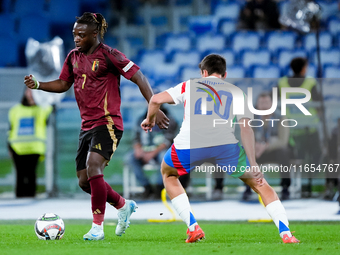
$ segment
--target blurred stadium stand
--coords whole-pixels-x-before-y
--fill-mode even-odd
[[[159,1],[159,4],[139,3],[136,9],[133,22],[112,7],[112,1],[106,0],[1,0],[0,22],[2,26],[0,32],[0,91],[1,119],[0,124],[1,144],[5,140],[7,113],[9,106],[19,101],[21,96],[23,75],[26,74],[26,63],[24,55],[25,42],[30,37],[40,41],[47,41],[58,35],[63,39],[66,53],[73,48],[72,27],[76,16],[80,16],[84,11],[101,12],[108,19],[109,29],[105,37],[105,43],[123,52],[131,59],[137,63],[148,78],[153,88],[165,89],[187,79],[199,77],[198,63],[208,53],[217,53],[226,57],[228,78],[274,78],[292,74],[289,65],[292,58],[298,56],[308,57],[310,64],[308,70],[308,76],[316,77],[316,41],[314,33],[304,35],[284,29],[279,31],[247,31],[238,29],[238,20],[239,14],[246,0],[175,0]],[[340,18],[337,0],[318,0],[323,9],[320,36],[321,58],[324,78],[340,78]],[[121,86],[125,127],[129,130],[134,124],[134,118],[137,114],[132,107],[146,106],[144,100],[136,86],[129,81],[122,79]],[[61,144],[73,155],[74,146],[66,145],[71,141],[66,140],[68,118],[76,121],[72,128],[76,141],[79,115],[75,105],[66,117],[61,113],[68,110],[62,108],[59,115]],[[336,82],[326,84],[326,99],[339,100],[340,96],[331,92],[335,90],[339,91]],[[277,0],[280,12],[284,12],[289,0]],[[264,82],[256,85],[258,91],[270,88],[273,83]],[[7,157],[5,144],[0,145],[0,159]],[[77,189],[75,183],[69,183],[69,189]],[[73,162],[73,158],[65,156],[63,160]]]

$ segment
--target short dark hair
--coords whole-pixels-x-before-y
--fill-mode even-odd
[[[217,54],[210,54],[203,58],[203,59],[199,64],[200,71],[207,70],[209,76],[210,75],[214,73],[217,73],[223,76],[224,78],[226,71],[226,62],[225,58]]]
[[[308,60],[306,58],[302,57],[295,57],[297,58],[293,58],[290,64],[291,69],[293,70],[294,74],[300,74],[303,68],[304,67],[308,64]]]
[[[101,39],[103,39],[104,35],[107,30],[108,26],[108,24],[105,19],[103,15],[99,13],[96,13],[84,12],[82,16],[80,17],[76,17],[76,22],[81,24],[85,24],[95,26],[98,31],[100,35]]]

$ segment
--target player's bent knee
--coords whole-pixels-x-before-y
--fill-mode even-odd
[[[91,189],[89,183],[86,181],[79,179],[79,182],[78,183],[80,188],[87,193],[91,194]]]

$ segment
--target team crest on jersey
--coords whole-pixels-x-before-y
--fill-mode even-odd
[[[78,62],[77,61],[73,64],[73,68],[78,68]]]
[[[98,70],[99,66],[99,61],[97,60],[95,60],[92,65],[92,71],[96,72]]]

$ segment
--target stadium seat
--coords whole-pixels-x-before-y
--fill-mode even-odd
[[[285,68],[290,65],[291,60],[296,57],[307,57],[307,55],[306,51],[302,50],[282,50],[284,51],[280,51],[278,55],[278,59],[277,61],[280,68]]]
[[[200,72],[198,68],[196,67],[186,67],[181,70],[180,79],[180,81],[186,81],[190,79],[197,78],[201,78]]]
[[[320,49],[329,49],[331,48],[333,43],[333,39],[332,35],[328,32],[321,32],[320,35],[319,39],[320,45]],[[303,45],[306,50],[309,51],[315,50],[316,46],[316,34],[314,33],[308,33],[310,34],[306,34],[303,38]]]
[[[340,78],[340,66],[325,66],[323,72],[323,77],[326,78]]]
[[[290,1],[288,0],[282,0],[278,2],[277,3],[278,6],[279,12],[281,15],[286,13],[287,12],[287,8],[290,3]]]
[[[161,64],[165,62],[165,53],[161,50],[146,50],[141,53],[140,61],[139,59],[138,63],[143,71],[144,72],[152,72],[153,69],[155,65]]]
[[[117,48],[117,47],[119,43],[118,42],[118,38],[117,38],[113,36],[106,36],[104,42],[106,44],[113,48]]]
[[[332,16],[337,15],[339,11],[338,8],[338,2],[336,1],[321,1],[319,0],[318,3],[321,7],[322,12],[321,13],[321,18],[324,22],[325,21]]]
[[[1,44],[0,51],[0,67],[12,66],[16,66],[18,63],[18,44],[16,40],[8,36],[0,36],[0,46]]]
[[[328,22],[328,30],[331,34],[335,36],[336,35],[340,32],[340,19],[337,17],[333,17],[335,18],[331,18]]]
[[[19,30],[18,32],[20,36],[20,43],[26,43],[27,39],[30,37],[40,42],[49,40],[50,38],[50,25],[49,20],[47,17],[36,14],[28,14],[26,15],[21,17],[19,23]]]
[[[165,40],[165,46],[164,48],[167,53],[168,53],[174,50],[178,50],[187,51],[191,49],[191,39],[189,34],[178,34],[180,35],[171,34],[173,35],[169,35]]]
[[[238,20],[239,15],[240,11],[240,6],[238,3],[234,2],[232,3],[225,3],[217,5],[215,10],[214,12],[214,16],[220,19],[221,18],[226,18],[236,20]]]
[[[142,101],[144,101],[145,100],[141,93],[136,84],[134,84],[130,81],[128,81],[124,78],[121,79],[121,84],[120,88],[121,92],[122,102]],[[125,123],[124,121],[124,125],[125,127]],[[123,116],[125,117],[124,114]]]
[[[296,34],[292,32],[270,32],[266,37],[267,44],[267,48],[272,52],[276,52],[277,50],[282,49],[293,50],[295,47],[296,38],[297,38]]]
[[[222,35],[207,35],[207,34],[199,37],[196,42],[196,47],[198,51],[203,52],[209,50],[221,51],[222,50],[226,47],[226,38]]]
[[[157,87],[157,83],[160,83],[167,80],[171,80],[176,84],[179,79],[178,80],[179,74],[179,66],[172,63],[160,63],[153,66],[153,79],[154,79],[156,84],[155,84]]]
[[[328,64],[333,65],[339,65],[340,63],[340,50],[337,48],[333,48],[329,50],[321,50],[320,53],[321,61],[322,65]],[[313,54],[312,55],[312,59],[311,59],[315,64],[319,64],[317,62],[317,53],[315,50]]]
[[[244,68],[242,66],[238,66],[234,65],[234,66],[227,67],[227,78],[242,78],[246,77],[246,73]]]
[[[227,19],[220,19],[218,22],[217,27],[217,31],[222,34],[228,36],[232,34],[236,31],[237,26],[237,22],[233,20]]]
[[[281,76],[280,72],[281,72],[279,67],[274,65],[270,65],[266,66],[254,66],[253,71],[253,73],[252,77],[255,78],[278,78]]]
[[[214,17],[209,15],[205,15],[207,16],[193,16],[189,17],[188,23],[189,25],[189,30],[194,32],[197,34],[203,34],[207,32],[211,32],[216,30],[217,25]]]
[[[334,18],[330,18],[328,21],[327,27],[329,32],[333,35],[335,36],[336,35],[340,32],[340,19],[337,17],[332,17]]]
[[[63,24],[70,24],[75,22],[76,21],[75,17],[81,15],[80,10],[80,0],[71,0],[73,1],[67,0],[60,0],[56,1],[50,1],[49,14],[50,19],[52,23]]]
[[[256,50],[260,48],[260,44],[261,38],[259,34],[255,32],[237,32],[232,38],[232,49],[238,53],[239,52],[243,50]]]
[[[16,0],[14,6],[14,13],[19,17],[26,14],[30,13],[34,13],[39,14],[46,13],[47,7],[46,5],[47,1],[43,0]]]
[[[306,75],[310,77],[317,77],[317,69],[316,65],[310,63],[308,66],[307,73]]]
[[[160,16],[152,16],[151,19],[151,24],[154,26],[160,27],[163,26],[167,26],[168,24],[168,20],[167,16],[162,15]]]
[[[231,50],[224,50],[220,51],[215,51],[210,53],[214,53],[218,54],[222,56],[226,59],[227,67],[228,69],[228,66],[233,66],[235,64],[236,60],[234,52]]]
[[[261,50],[257,51],[253,50],[255,51],[245,51],[242,55],[241,60],[242,58],[242,63],[245,68],[248,68],[252,66],[253,65],[269,65],[271,62],[271,56],[270,52],[266,50]]]
[[[191,66],[197,68],[198,68],[198,64],[199,64],[201,60],[201,56],[199,52],[195,51],[177,51],[179,52],[175,52],[172,58],[172,63],[179,66]]]

